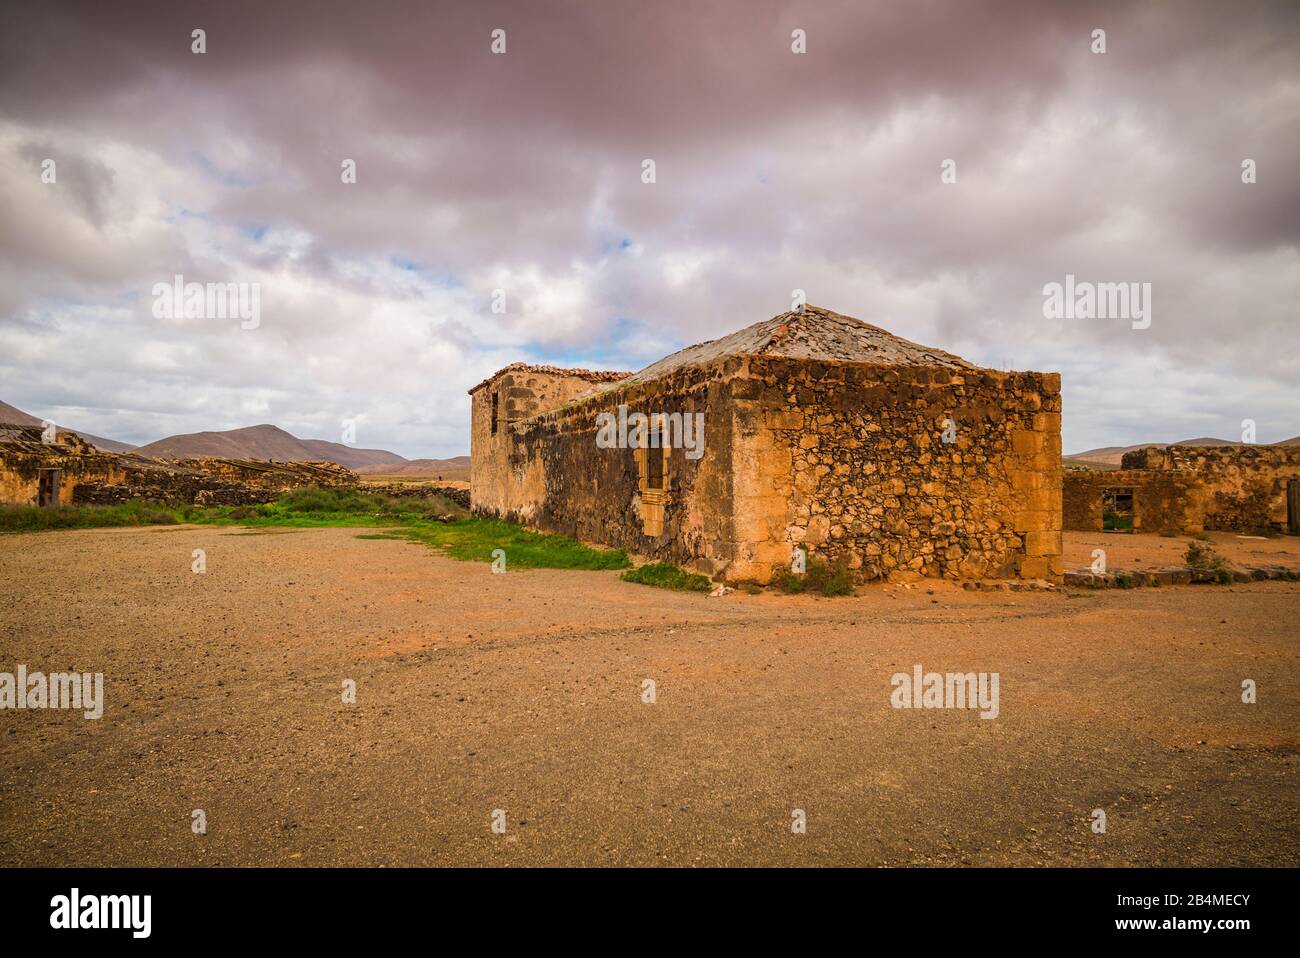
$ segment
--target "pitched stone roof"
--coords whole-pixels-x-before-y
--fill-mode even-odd
[[[803,310],[786,312],[718,339],[691,346],[651,364],[630,377],[629,382],[650,380],[687,366],[705,364],[729,355],[765,355],[800,359],[871,363],[896,366],[938,366],[950,368],[973,369],[977,367],[960,357],[935,348],[916,344],[860,320],[808,304]]]
[[[513,372],[533,372],[560,375],[586,379],[594,383],[613,383],[626,378],[631,374],[624,371],[589,370],[578,368],[566,368],[547,365],[540,365],[515,362],[500,369],[467,391],[472,394],[506,373]]]

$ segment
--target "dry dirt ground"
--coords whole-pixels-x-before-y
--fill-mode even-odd
[[[0,671],[77,669],[104,672],[106,709],[98,722],[60,711],[0,711],[0,865],[532,865],[553,864],[1290,865],[1300,861],[1300,791],[1297,786],[1300,703],[1300,583],[1274,582],[1081,593],[969,593],[943,584],[866,588],[855,598],[676,594],[620,582],[614,572],[507,571],[446,559],[407,541],[358,539],[356,529],[275,532],[174,527],[0,536]],[[1000,673],[1000,716],[989,721],[968,710],[892,709],[890,677],[921,663],[928,670]],[[207,574],[190,572],[193,548],[207,550]],[[1258,704],[1241,703],[1244,678],[1258,683]],[[341,702],[343,679],[356,680],[356,705]],[[806,811],[807,834],[791,832],[793,809]],[[1094,808],[1107,813],[1105,835],[1089,829]],[[506,810],[506,833],[490,830],[493,809]],[[193,810],[205,810],[207,834],[192,833]],[[642,703],[642,680],[657,682],[657,701]]]
[[[1106,550],[1108,568],[1129,571],[1152,571],[1157,569],[1185,567],[1184,555],[1189,545],[1196,540],[1192,536],[1165,537],[1149,534],[1065,532],[1063,554],[1066,569],[1072,571],[1087,571],[1093,561],[1092,550],[1099,548]],[[1202,541],[1235,566],[1246,568],[1279,565],[1300,572],[1300,536],[1278,536],[1272,539],[1230,533],[1214,532]]]

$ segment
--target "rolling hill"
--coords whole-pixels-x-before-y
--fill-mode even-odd
[[[442,475],[446,479],[468,479],[469,456],[462,456],[444,460],[430,459],[407,460],[404,456],[381,449],[367,449],[319,439],[301,439],[271,423],[256,426],[169,436],[141,447],[97,436],[61,425],[59,431],[75,433],[100,450],[117,453],[130,452],[156,459],[176,459],[190,457],[206,457],[290,461],[327,460],[363,474],[376,474],[407,478]],[[43,419],[0,401],[0,422],[31,426],[41,426]]]
[[[260,425],[223,431],[209,431],[171,436],[138,448],[136,454],[157,458],[172,459],[199,456],[289,461],[326,460],[351,468],[380,465],[400,465],[408,461],[403,457],[384,450],[362,449],[323,440],[303,440],[274,425]]]

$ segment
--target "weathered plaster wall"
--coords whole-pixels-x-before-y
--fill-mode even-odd
[[[737,438],[736,537],[744,545],[731,574],[766,582],[776,567],[789,565],[794,547],[852,568],[861,581],[903,572],[945,578],[992,577],[1056,578],[1061,575],[1060,375],[919,367],[898,367],[751,357],[744,375],[735,385]],[[942,442],[945,418],[954,421],[955,442]]]
[[[509,472],[509,458],[512,446],[507,437],[509,424],[558,408],[592,390],[610,375],[576,375],[532,369],[509,367],[471,392],[471,502],[502,514],[515,510],[517,478]],[[492,432],[492,396],[497,396],[497,432]],[[532,498],[535,492],[528,492],[524,499]]]
[[[687,565],[712,574],[728,568],[736,548],[731,521],[731,402],[729,378],[734,364],[704,368],[692,367],[650,382],[611,389],[498,431],[496,447],[482,441],[476,415],[472,495],[474,510],[480,514],[507,517],[544,530],[567,534],[589,542],[623,548],[640,555]],[[604,412],[617,417],[619,404],[627,405],[627,413],[704,414],[704,449],[701,458],[689,459],[681,447],[668,451],[661,531],[646,519],[635,449],[597,447],[597,417]],[[479,460],[479,450],[486,448],[495,455]]]

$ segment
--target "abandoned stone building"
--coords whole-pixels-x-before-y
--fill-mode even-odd
[[[808,305],[669,356],[633,374],[511,364],[471,389],[471,499],[473,510],[702,571],[720,580],[766,582],[800,550],[808,559],[846,564],[861,582],[902,574],[951,578],[1013,577],[1058,579],[1061,574],[1060,374],[986,370],[945,352],[906,341],[875,326]]]
[[[133,500],[211,505],[247,505],[271,501],[287,490],[307,486],[356,486],[360,480],[353,472],[330,462],[304,462],[284,463],[202,457],[160,461],[136,455],[101,451],[73,432],[59,432],[47,442],[39,426],[0,423],[0,502],[49,506],[73,504],[112,504]]]
[[[1137,449],[1122,456],[1120,469],[1110,471],[1072,470],[1063,475],[1064,528],[1074,531],[1156,532],[1180,534],[1207,531],[1258,532],[1273,531],[1300,534],[1300,446],[1176,446]]]

